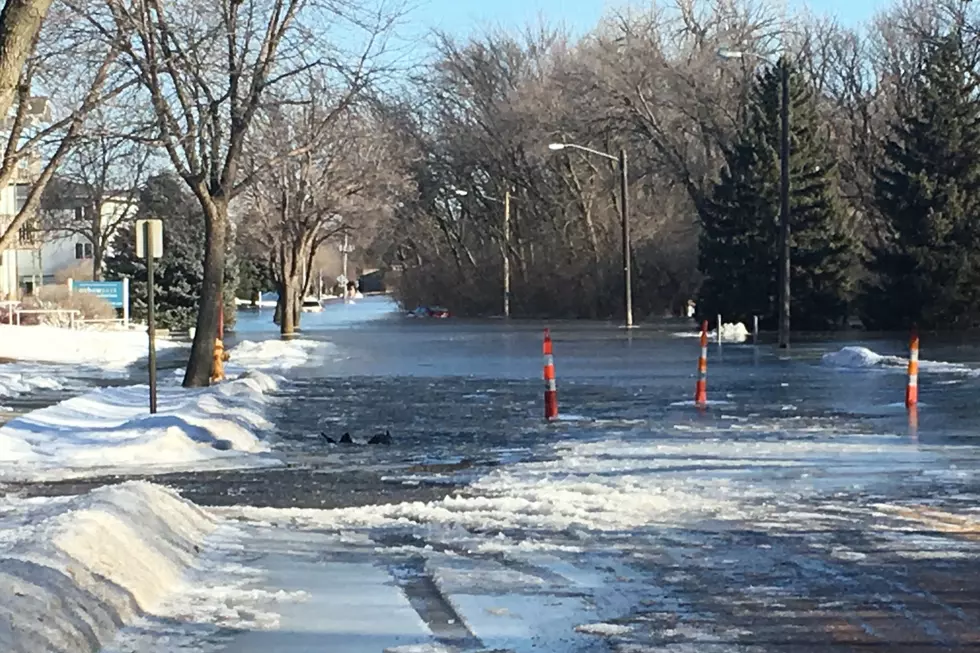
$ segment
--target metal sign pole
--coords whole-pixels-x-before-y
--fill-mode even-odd
[[[123,292],[122,305],[124,328],[129,329],[130,309],[130,285],[128,277],[124,277],[122,281],[123,287]]]
[[[149,344],[149,389],[150,413],[155,414],[157,410],[156,369],[155,334],[155,309],[154,286],[154,254],[151,235],[151,223],[148,221],[143,224],[144,250],[146,255],[147,277],[148,338]]]

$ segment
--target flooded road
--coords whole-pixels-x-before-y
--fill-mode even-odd
[[[665,321],[627,332],[612,324],[407,320],[379,298],[304,316],[303,339],[323,343],[310,363],[292,370],[268,416],[277,424],[274,447],[286,464],[279,468],[159,476],[153,478],[241,526],[260,550],[302,552],[303,565],[364,565],[385,570],[444,649],[450,651],[705,651],[893,651],[980,650],[980,453],[976,407],[980,402],[980,346],[923,338],[920,407],[913,422],[904,409],[903,339],[857,335],[802,340],[786,353],[769,344],[711,344],[708,363],[708,410],[698,411],[692,403],[698,348],[689,322]],[[548,425],[542,418],[541,339],[545,325],[553,331],[561,420]],[[276,337],[268,313],[240,315],[237,340]],[[17,487],[31,494],[75,493],[116,478]],[[229,552],[246,563],[259,556],[249,546]],[[392,444],[365,445],[371,436],[389,431]],[[347,432],[356,444],[329,444]],[[218,651],[245,651],[231,639]],[[303,541],[276,539],[303,532]]]

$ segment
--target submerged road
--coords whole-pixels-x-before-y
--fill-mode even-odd
[[[689,323],[664,321],[629,332],[599,323],[552,323],[562,420],[550,425],[542,420],[541,322],[407,320],[378,298],[304,317],[303,337],[324,343],[311,363],[292,371],[270,418],[278,424],[275,447],[288,465],[282,468],[156,477],[225,519],[200,570],[197,586],[234,585],[212,616],[186,611],[194,593],[174,598],[172,617],[125,631],[114,651],[442,651],[795,652],[980,650],[980,454],[976,408],[980,403],[980,346],[923,341],[920,411],[911,423],[904,407],[900,338],[809,339],[782,353],[770,345],[711,345],[708,364],[708,410],[698,412],[692,401],[698,348]],[[238,339],[274,337],[267,313],[240,317]],[[393,435],[391,446],[330,445],[320,436],[350,433],[359,444],[385,429]],[[103,480],[22,487],[32,493],[71,493]],[[222,619],[228,611],[250,618],[229,628]],[[824,356],[858,344],[874,351],[851,350],[825,361]]]

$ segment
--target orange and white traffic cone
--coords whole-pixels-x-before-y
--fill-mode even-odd
[[[917,328],[913,327],[910,339],[909,351],[908,376],[905,399],[906,407],[911,408],[918,405],[918,383],[919,361],[919,338]]]
[[[699,407],[705,407],[707,403],[706,385],[707,363],[708,337],[708,322],[705,320],[702,325],[700,340],[701,351],[698,363],[698,374],[696,383],[695,404]]]
[[[545,418],[550,421],[557,419],[558,415],[557,390],[556,385],[552,342],[549,329],[545,329],[543,348],[544,360],[544,370],[545,392],[544,396],[545,410]]]

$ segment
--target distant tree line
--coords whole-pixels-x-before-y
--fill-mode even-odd
[[[755,314],[771,324],[776,314],[779,198],[780,75],[785,66],[790,76],[793,328],[830,329],[858,316],[868,328],[966,328],[980,321],[980,106],[977,94],[980,13],[965,0],[909,0],[881,13],[867,25],[845,27],[821,17],[800,17],[787,24],[778,8],[758,3],[676,0],[608,15],[592,32],[574,39],[561,30],[535,29],[518,35],[495,31],[464,41],[438,34],[436,59],[417,76],[409,94],[395,105],[400,133],[411,146],[410,175],[412,190],[378,229],[374,251],[399,272],[398,293],[404,304],[439,303],[465,314],[500,314],[504,255],[511,259],[513,315],[599,318],[623,316],[617,162],[573,149],[549,151],[549,142],[575,143],[614,155],[623,147],[628,151],[635,312],[641,317],[681,312],[689,299],[697,299],[700,313],[744,320]],[[501,197],[512,194],[509,239],[505,238]],[[743,53],[739,59],[718,57],[721,48]]]

